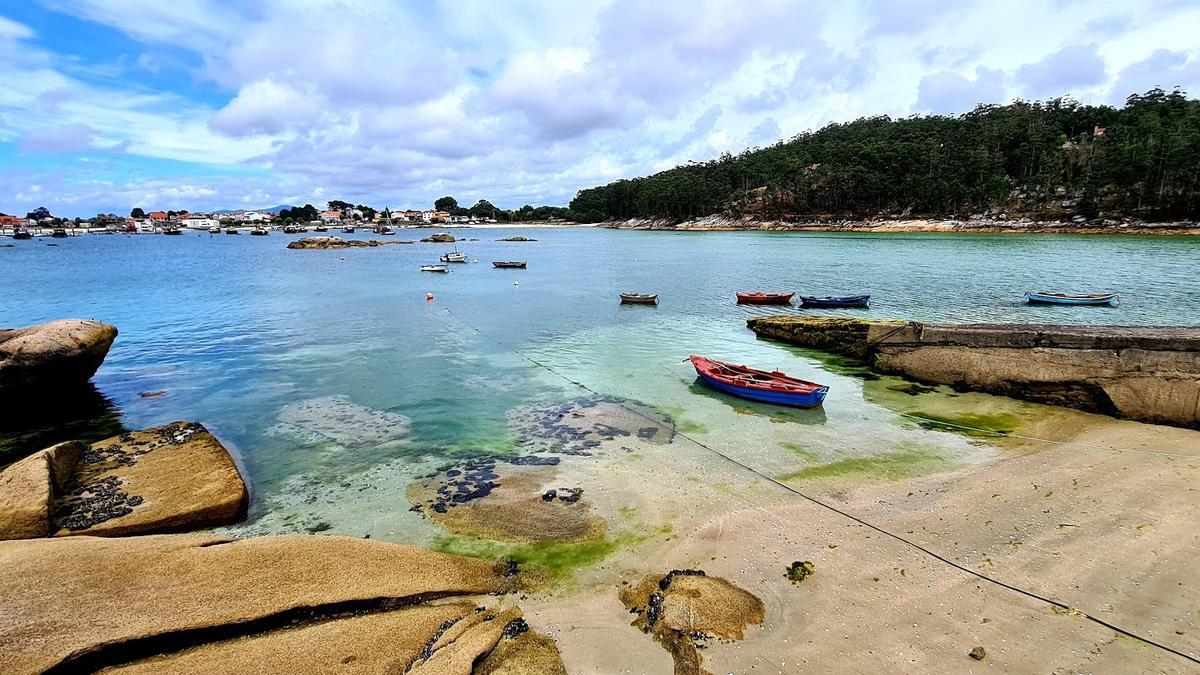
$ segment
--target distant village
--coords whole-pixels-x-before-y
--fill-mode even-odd
[[[462,208],[452,197],[444,197],[436,201],[435,208],[423,210],[377,210],[371,207],[334,200],[327,203],[327,209],[319,211],[311,205],[287,207],[283,206],[260,210],[225,210],[210,212],[192,212],[187,210],[147,211],[141,208],[133,208],[128,216],[102,213],[87,219],[67,219],[54,216],[43,206],[22,216],[0,214],[0,234],[20,235],[48,230],[59,236],[67,236],[80,230],[134,233],[150,232],[171,233],[187,230],[206,230],[215,231],[240,227],[296,229],[365,226],[421,227],[435,224],[464,227],[482,223],[511,222],[538,220],[552,221],[563,220],[566,210],[558,207],[533,207],[528,205],[513,211],[497,209],[484,199],[471,208]]]

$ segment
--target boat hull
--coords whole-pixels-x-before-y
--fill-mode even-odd
[[[822,389],[806,394],[775,392],[771,391],[739,386],[724,382],[706,374],[701,373],[700,378],[708,385],[717,390],[745,399],[789,407],[812,408],[822,405],[828,389]]]
[[[870,300],[871,295],[862,295],[860,296],[830,297],[820,297],[800,296],[800,306],[803,308],[869,308]]]
[[[623,294],[620,294],[621,304],[633,304],[656,305],[658,296],[654,295]]]
[[[495,268],[508,269],[523,269],[527,268],[527,263],[518,261],[493,261],[492,263]]]
[[[765,294],[737,293],[737,298],[738,304],[773,305],[786,305],[791,303],[795,293],[781,294]]]
[[[1119,305],[1119,294],[1104,294],[1089,296],[1073,296],[1028,292],[1024,295],[1028,304],[1060,305],[1083,306],[1106,306],[1115,307]]]
[[[436,266],[424,266],[419,269],[424,272],[439,272],[444,273],[448,272],[448,267],[445,265],[438,265]]]

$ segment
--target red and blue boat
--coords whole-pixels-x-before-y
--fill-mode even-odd
[[[1082,295],[1070,295],[1058,293],[1025,292],[1025,299],[1030,304],[1052,304],[1086,306],[1108,306],[1115,307],[1119,305],[1119,294],[1113,293]]]
[[[741,398],[792,407],[809,408],[820,406],[829,390],[828,386],[790,377],[779,371],[769,372],[732,364],[692,354],[689,358],[700,378],[708,385],[716,389]]]
[[[790,304],[795,293],[769,293],[761,292],[736,292],[738,304],[777,305],[785,305]]]
[[[800,296],[801,308],[869,308],[870,300],[870,294],[865,295],[847,296],[827,296],[823,297],[805,296]]]

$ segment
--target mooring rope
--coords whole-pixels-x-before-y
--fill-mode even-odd
[[[834,505],[812,496],[694,438],[635,408],[618,401],[615,404],[661,428],[666,429],[701,448],[787,492],[899,542],[955,569],[996,586],[1080,616],[1100,626],[1200,665],[1200,658],[1136,633],[1062,602],[989,576],[950,559],[923,545],[895,533]],[[584,383],[572,378],[514,348],[513,353],[537,367],[545,370],[565,381],[599,397],[606,396]],[[904,416],[933,423],[984,432],[990,430],[976,429],[962,425],[951,425],[927,418],[899,413]],[[482,336],[482,332],[478,327],[459,321]],[[449,308],[444,308],[447,314],[454,316]]]

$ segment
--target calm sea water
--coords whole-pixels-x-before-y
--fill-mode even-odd
[[[18,326],[64,317],[96,318],[119,326],[120,336],[94,381],[98,393],[84,409],[48,398],[43,419],[9,420],[0,436],[0,464],[64,436],[104,436],[120,426],[135,428],[181,419],[202,421],[239,454],[260,504],[290,478],[304,473],[346,477],[387,460],[448,455],[472,447],[495,447],[511,435],[507,415],[534,400],[566,399],[583,393],[533,360],[606,395],[635,399],[669,412],[696,436],[780,472],[789,467],[761,446],[791,440],[824,457],[881,452],[934,433],[903,427],[862,380],[827,371],[813,355],[756,339],[744,328],[747,317],[776,310],[735,306],[735,290],[798,291],[805,294],[873,294],[873,308],[852,315],[950,322],[974,321],[1200,325],[1200,239],[1078,236],[847,235],[637,232],[568,228],[455,231],[477,240],[457,245],[479,264],[454,265],[449,275],[422,273],[417,269],[451,247],[432,243],[322,252],[286,250],[290,235],[89,236],[19,242],[0,250],[1,325]],[[767,409],[740,406],[695,384],[694,373],[681,360],[693,352],[780,369],[834,386],[823,412],[780,415]],[[274,432],[287,405],[336,395],[363,409],[406,416],[412,423],[405,441],[362,452],[333,452]],[[1120,308],[1035,308],[1021,303],[1023,290],[1121,293]],[[619,291],[658,292],[659,307],[619,306]],[[493,270],[490,260],[528,259],[528,270]],[[537,238],[532,244],[495,241],[514,233]],[[966,451],[961,439],[935,440],[948,449]],[[400,231],[397,239],[426,237],[427,231]]]

